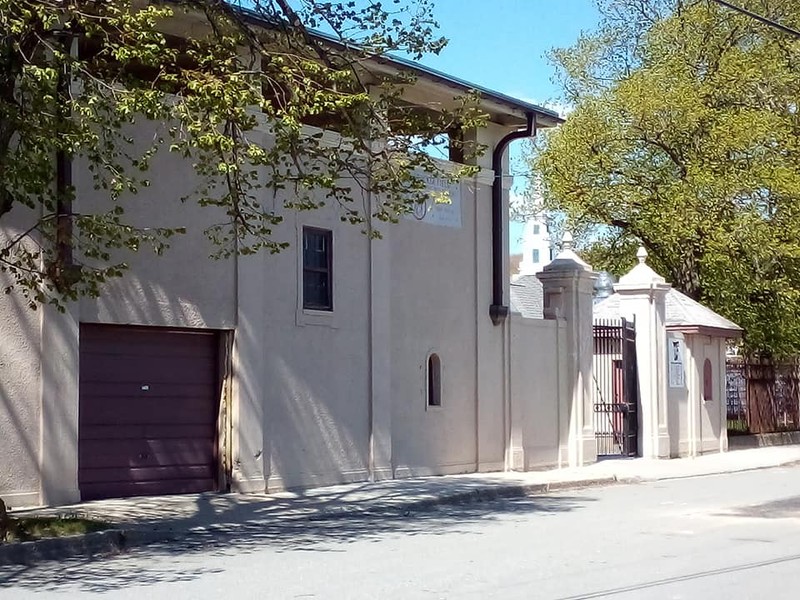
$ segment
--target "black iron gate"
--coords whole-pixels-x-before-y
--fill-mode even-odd
[[[621,320],[596,320],[593,325],[594,348],[593,379],[594,426],[598,456],[638,456],[638,374],[636,360],[635,337],[635,324],[622,318]]]

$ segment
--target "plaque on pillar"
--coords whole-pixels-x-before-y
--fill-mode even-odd
[[[669,356],[669,388],[683,388],[685,384],[684,351],[684,342],[679,339],[670,339],[668,352]]]

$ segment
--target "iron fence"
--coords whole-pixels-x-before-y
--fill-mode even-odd
[[[727,425],[729,433],[749,433],[749,426],[747,416],[747,382],[745,376],[745,365],[740,357],[729,357],[726,366],[726,391]]]

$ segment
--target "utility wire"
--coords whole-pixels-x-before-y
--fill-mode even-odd
[[[794,29],[784,25],[739,6],[733,4],[725,0],[710,0],[718,4],[752,18],[764,24],[779,30],[790,35],[800,38],[800,31]]]

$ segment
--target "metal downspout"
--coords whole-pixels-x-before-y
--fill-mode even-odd
[[[504,303],[505,276],[504,259],[506,255],[503,226],[505,219],[503,199],[503,159],[505,151],[511,141],[529,137],[535,133],[535,114],[528,111],[526,128],[508,134],[500,140],[494,149],[492,157],[492,166],[494,174],[492,190],[492,303],[489,310],[491,319],[495,326],[504,324],[508,318],[511,309]],[[506,471],[513,466],[512,430],[514,419],[512,413],[510,382],[511,378],[511,341],[507,328],[502,328],[503,345],[502,376],[503,417],[504,465]]]
[[[536,123],[535,112],[526,112],[527,124],[525,129],[512,132],[508,134],[500,140],[493,151],[492,166],[494,173],[492,192],[492,303],[490,307],[490,316],[494,325],[500,325],[506,320],[509,314],[509,308],[504,301],[504,258],[505,254],[504,249],[503,224],[504,220],[503,207],[503,157],[506,149],[511,141],[536,136]]]

